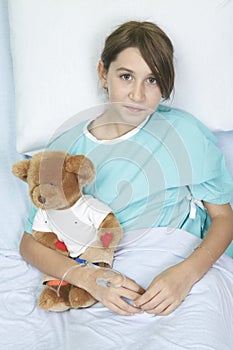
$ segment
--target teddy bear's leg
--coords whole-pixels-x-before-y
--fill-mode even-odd
[[[96,303],[97,301],[86,291],[80,288],[73,286],[72,285],[69,294],[69,301],[72,308],[84,308],[89,307]]]
[[[53,250],[56,250],[63,254],[68,256],[69,254],[67,248],[63,242],[59,241],[56,234],[52,232],[48,232],[34,231],[34,229],[32,234],[33,238],[45,246]]]
[[[60,312],[65,311],[71,308],[71,306],[69,300],[69,293],[71,286],[68,284],[64,286],[61,286],[59,292],[59,297],[56,292],[56,291],[57,290],[46,286],[44,290],[41,293],[38,302],[38,306],[42,309],[47,311],[51,311]]]
[[[35,239],[42,244],[52,249],[55,249],[55,243],[58,239],[55,233],[51,232],[48,232],[34,231],[34,229],[32,234],[34,239]]]

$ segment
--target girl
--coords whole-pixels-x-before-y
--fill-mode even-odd
[[[96,280],[105,274],[103,270],[86,266],[75,270],[76,262],[39,244],[30,235],[34,213],[31,214],[21,242],[21,254],[28,262],[47,274],[60,278],[67,272],[66,281],[85,289],[110,309],[122,315],[130,315],[142,312],[166,315],[173,311],[185,298],[195,282],[199,280],[230,245],[233,238],[233,214],[229,202],[232,197],[233,182],[226,168],[222,154],[216,146],[213,135],[197,120],[186,112],[159,106],[161,99],[168,99],[174,87],[173,48],[168,36],[154,23],[130,21],[120,26],[107,38],[98,67],[98,73],[100,81],[107,94],[110,103],[105,112],[95,119],[77,126],[74,143],[67,146],[69,152],[86,154],[94,163],[97,169],[97,177],[94,185],[88,186],[83,190],[108,203],[120,221],[124,231],[143,230],[161,226],[184,229],[202,238],[202,243],[187,259],[156,276],[146,290],[129,278],[125,278],[121,286],[117,287],[97,285]],[[112,272],[111,283],[119,277]],[[132,300],[133,304],[126,302],[122,297]],[[197,206],[195,198],[199,201]]]

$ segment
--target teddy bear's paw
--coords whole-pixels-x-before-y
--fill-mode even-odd
[[[86,291],[80,288],[73,286],[72,286],[70,290],[69,297],[70,304],[72,308],[84,308],[89,307],[96,303],[97,301]]]
[[[57,294],[55,289],[49,288],[48,287],[44,289],[40,295],[38,302],[38,306],[42,309],[47,311],[62,312],[67,310],[71,308],[69,300],[69,295],[70,285],[66,285],[68,286],[63,286],[61,287],[59,293],[59,297]]]

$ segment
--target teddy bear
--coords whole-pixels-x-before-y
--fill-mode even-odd
[[[28,184],[30,197],[34,206],[38,209],[34,219],[32,236],[42,244],[74,259],[78,262],[86,262],[93,263],[102,267],[107,267],[111,268],[115,249],[122,237],[122,229],[118,220],[109,207],[92,196],[82,194],[82,187],[94,181],[95,175],[95,167],[91,160],[83,155],[72,155],[62,151],[47,150],[35,154],[29,159],[22,160],[13,164],[12,171],[14,175]],[[43,281],[44,287],[39,297],[38,303],[39,307],[47,311],[63,311],[73,308],[82,308],[92,306],[97,301],[86,291],[78,287],[71,285],[65,281],[61,281],[49,276],[43,275]],[[56,292],[59,285],[59,294]]]

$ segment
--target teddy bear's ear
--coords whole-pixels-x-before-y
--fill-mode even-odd
[[[81,186],[83,186],[93,181],[95,177],[95,168],[92,162],[86,157],[82,155],[68,155],[66,158],[65,163],[65,167],[66,171],[76,174],[78,178],[78,180]]]
[[[27,182],[27,175],[30,164],[30,160],[23,160],[18,162],[17,162],[12,165],[12,171],[13,175],[14,175],[24,181]]]

